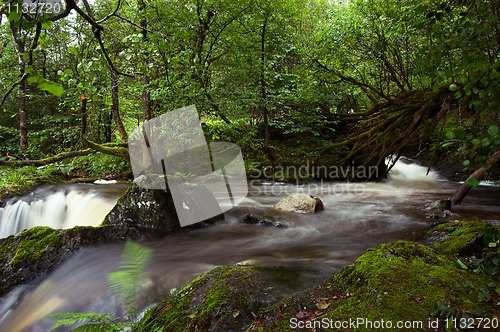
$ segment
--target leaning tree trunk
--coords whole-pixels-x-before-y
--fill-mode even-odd
[[[500,151],[497,152],[490,156],[486,162],[486,164],[475,171],[459,188],[455,193],[451,199],[452,205],[459,205],[470,190],[473,186],[473,182],[479,181],[483,178],[484,174],[492,170],[495,165],[500,161]]]

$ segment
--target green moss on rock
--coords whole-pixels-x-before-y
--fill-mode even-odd
[[[382,245],[375,249],[369,250],[354,263],[326,282],[326,286],[334,284],[342,286],[348,295],[343,298],[327,314],[328,318],[345,319],[351,317],[365,317],[372,320],[378,320],[383,319],[395,322],[403,319],[427,322],[437,303],[448,303],[451,307],[467,312],[473,312],[477,309],[477,305],[471,301],[459,286],[469,280],[480,283],[476,276],[458,268],[455,263],[444,256],[436,254],[432,249],[419,244],[400,241],[395,243]]]
[[[63,237],[58,231],[48,227],[40,226],[25,230],[19,234],[20,242],[10,262],[11,266],[15,268],[20,265],[30,264],[39,260],[46,251],[50,248],[57,248],[63,243]]]
[[[56,230],[44,226],[40,226],[23,231],[19,234],[0,239],[0,296],[19,284],[30,282],[38,277],[51,271],[62,264],[83,246],[123,241],[129,238],[135,239],[139,237],[137,230],[130,228],[109,226],[105,227],[76,227],[65,230]]]
[[[478,245],[481,246],[484,235],[493,232],[495,228],[493,225],[482,222],[456,221],[442,224],[439,225],[430,230],[428,236],[433,243],[433,247],[440,252],[449,255],[463,255],[476,250]]]
[[[287,299],[269,308],[259,319],[261,328],[266,331],[282,331],[295,330],[292,321],[299,326],[318,328],[322,322],[344,322],[359,318],[373,322],[390,322],[395,324],[399,321],[413,321],[422,323],[422,328],[417,330],[425,330],[429,321],[439,320],[440,326],[444,327],[444,319],[450,315],[461,318],[464,314],[481,317],[495,316],[498,312],[493,305],[497,300],[486,303],[477,296],[478,291],[487,290],[491,295],[495,293],[494,285],[486,279],[456,265],[454,261],[430,248],[419,244],[403,241],[381,245],[364,253],[355,263],[346,267],[330,278],[320,287]],[[368,325],[358,325],[352,330],[361,331],[372,331],[375,327]],[[337,330],[348,330],[350,327]]]
[[[256,286],[255,275],[255,268],[248,266],[227,266],[212,270],[195,279],[176,294],[159,305],[155,312],[156,321],[168,330],[175,331],[240,331],[251,325],[256,314],[264,307],[261,296],[262,290]]]

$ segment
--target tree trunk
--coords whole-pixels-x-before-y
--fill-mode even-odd
[[[267,107],[266,102],[267,96],[265,74],[265,69],[266,65],[265,60],[265,55],[266,50],[265,46],[266,40],[267,16],[262,26],[261,35],[261,44],[260,79],[260,87],[261,91],[260,102],[260,106],[263,117],[264,135],[264,146],[267,147],[269,146],[270,137],[269,120],[269,116]]]
[[[21,28],[16,26],[14,21],[10,21],[10,27],[11,33],[15,46],[16,52],[18,59],[18,75],[19,79],[18,94],[19,121],[20,147],[22,157],[26,155],[28,147],[28,126],[27,121],[28,117],[27,113],[26,100],[27,84],[24,78],[26,70],[26,43],[21,35]]]
[[[80,139],[83,144],[85,137],[87,130],[87,119],[88,115],[87,110],[87,99],[85,95],[81,95],[81,106],[80,110],[81,120],[81,126]]]
[[[121,139],[124,143],[128,141],[128,136],[123,124],[119,111],[119,94],[118,96],[119,88],[118,79],[117,74],[113,71],[111,71],[112,95],[112,105],[111,109],[112,111],[112,115],[116,125]]]
[[[486,162],[486,164],[478,169],[470,176],[468,178],[459,188],[455,193],[451,199],[452,205],[460,205],[462,201],[473,186],[471,183],[474,182],[479,181],[483,178],[484,174],[492,170],[495,165],[500,161],[500,151],[497,152],[490,156]]]
[[[146,6],[143,0],[138,0],[138,10],[141,16],[139,24],[142,30],[142,40],[144,44],[144,61],[145,73],[141,81],[143,85],[142,99],[143,109],[143,114],[144,120],[149,120],[152,118],[151,109],[151,98],[149,88],[150,78],[146,73],[149,67],[150,61],[149,57],[149,53],[146,46],[149,40],[147,29],[147,21],[145,16],[145,12]]]

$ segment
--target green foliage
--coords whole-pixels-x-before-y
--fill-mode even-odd
[[[97,152],[87,156],[77,157],[58,166],[66,175],[79,176],[100,177],[110,175],[110,176],[123,174],[131,171],[127,162],[122,158]]]
[[[78,324],[83,324],[71,330],[77,332],[108,331],[122,331],[126,330],[141,331],[162,331],[162,329],[151,323],[142,323],[137,321],[138,312],[137,303],[143,280],[145,268],[150,259],[152,254],[152,250],[129,239],[125,245],[122,255],[122,261],[119,270],[108,275],[108,279],[110,287],[115,295],[123,301],[123,307],[127,314],[126,321],[120,321],[120,317],[115,317],[109,314],[70,312],[63,312],[51,314],[49,318],[56,320],[49,330],[52,331],[60,327]]]
[[[332,153],[331,142],[342,139],[350,129],[337,117],[364,111],[377,102],[390,102],[414,89],[446,89],[454,98],[431,139],[445,152],[458,154],[469,161],[470,167],[477,167],[489,155],[500,148],[498,124],[500,104],[499,89],[500,81],[497,32],[500,28],[497,15],[500,5],[498,1],[417,1],[353,0],[344,4],[327,0],[253,1],[188,0],[175,2],[147,1],[141,10],[136,2],[122,2],[116,13],[125,20],[110,18],[102,21],[104,45],[108,56],[116,69],[135,77],[118,75],[120,115],[129,131],[143,120],[143,94],[148,93],[153,116],[193,103],[201,110],[208,139],[236,142],[243,147],[245,155],[260,159],[262,145],[268,132],[275,151],[289,149],[284,155],[299,155],[303,153],[282,143],[291,140],[304,140],[312,150]],[[79,17],[52,22],[43,17],[30,21],[14,10],[4,14],[22,28],[23,39],[30,41],[33,37],[37,20],[43,23],[40,39],[26,72],[29,76],[27,96],[30,148],[27,155],[33,158],[78,148],[80,96],[86,95],[88,120],[87,136],[97,142],[119,141],[111,114],[111,69],[87,21]],[[0,114],[0,139],[6,139],[0,148],[1,153],[18,151],[15,132],[19,130],[18,105],[14,89]],[[0,57],[0,91],[6,91],[18,78],[17,55],[12,43],[8,24],[1,24],[0,40],[5,46]],[[93,14],[99,20],[115,10],[116,0],[91,3]],[[140,24],[147,24],[147,30],[140,30]]]
[[[51,168],[47,168],[39,169],[32,166],[19,168],[9,167],[4,167],[0,167],[0,198],[9,197],[26,194],[32,188],[47,183],[52,183],[60,181],[60,173],[57,169]]]

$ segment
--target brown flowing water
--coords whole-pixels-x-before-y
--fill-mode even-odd
[[[366,250],[379,244],[400,240],[420,241],[434,220],[425,219],[424,204],[450,197],[459,184],[442,180],[434,173],[426,174],[428,169],[416,165],[399,163],[385,183],[312,183],[305,185],[275,184],[255,181],[251,183],[248,198],[239,206],[225,213],[225,220],[212,226],[158,239],[144,239],[141,243],[155,250],[147,269],[147,279],[143,283],[154,285],[157,292],[178,289],[201,273],[221,265],[241,263],[283,268],[285,277],[281,276],[284,289],[294,292],[313,286],[352,262]],[[119,268],[123,245],[105,245],[83,249],[47,277],[14,289],[0,300],[0,331],[46,331],[52,323],[42,318],[52,312],[63,311],[95,312],[121,314],[120,302],[110,294],[106,275]],[[49,223],[54,228],[70,227],[77,218],[80,224],[98,224],[126,187],[117,185],[99,186],[91,185],[47,188],[24,200],[28,205],[18,204],[23,212],[17,211],[18,219],[14,219],[15,211],[5,207],[0,228],[20,231],[17,226],[1,224],[23,219],[24,226],[31,221],[33,225],[48,219],[46,210],[55,212],[60,221]],[[462,205],[455,210],[464,219],[483,219],[500,220],[500,187],[484,185],[473,189]],[[325,210],[313,215],[275,212],[271,208],[278,200],[286,195],[301,192],[313,194],[323,199]],[[281,223],[283,227],[268,227],[241,223],[241,218],[250,213],[262,218]],[[154,296],[144,296],[143,307],[153,304]],[[55,207],[48,204],[64,204],[66,208],[57,212]],[[38,209],[32,212],[30,206]]]

